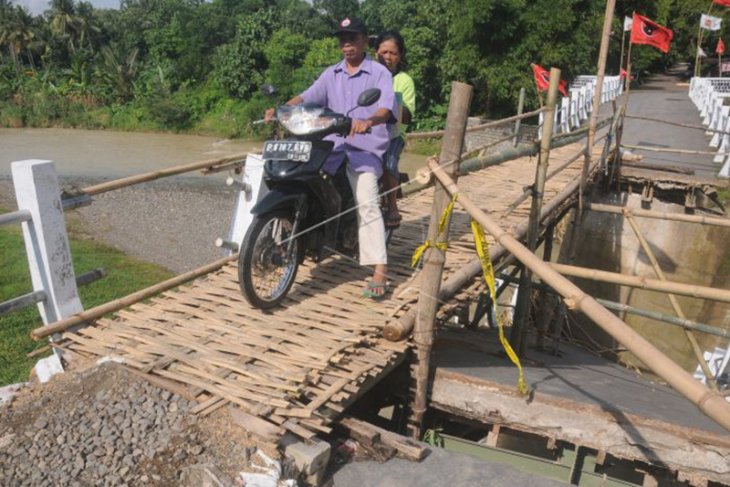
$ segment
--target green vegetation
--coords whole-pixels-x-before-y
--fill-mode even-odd
[[[605,6],[604,0],[363,0],[314,0],[312,5],[304,0],[211,0],[124,0],[120,10],[96,9],[87,1],[50,0],[45,14],[34,16],[7,0],[0,0],[0,127],[57,126],[143,130],[187,131],[237,136],[251,136],[250,120],[260,118],[262,108],[271,105],[256,90],[263,81],[277,85],[281,101],[301,91],[328,65],[339,59],[338,45],[331,35],[337,21],[347,15],[364,17],[374,35],[384,29],[399,29],[406,39],[408,65],[418,90],[418,110],[411,130],[434,130],[443,124],[452,79],[466,81],[476,86],[473,112],[494,117],[513,113],[520,86],[529,88],[528,110],[538,104],[529,63],[561,67],[565,78],[594,72]],[[694,40],[700,13],[707,8],[707,0],[618,0],[607,72],[618,72],[623,16],[636,10],[675,30],[675,41],[668,57],[647,46],[635,47],[633,68],[645,70],[694,56]],[[718,37],[710,32],[705,50],[711,53]]]
[[[107,271],[107,277],[80,288],[81,299],[85,309],[107,302],[166,279],[171,276],[170,272],[154,265],[135,260],[116,250],[89,239],[72,219],[69,228],[71,250],[77,276],[101,266]],[[29,371],[38,358],[28,359],[26,354],[47,344],[46,340],[35,342],[30,338],[30,330],[43,325],[37,308],[35,306],[0,317],[0,385],[27,380]],[[32,291],[22,235],[18,228],[2,228],[0,235],[0,302],[13,298]]]

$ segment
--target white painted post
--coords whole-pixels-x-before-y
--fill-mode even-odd
[[[228,241],[235,243],[240,247],[244,237],[253,220],[253,216],[250,211],[256,203],[266,194],[268,190],[263,180],[264,168],[264,161],[259,155],[249,154],[244,165],[242,177],[242,182],[246,183],[248,191],[244,190],[239,191],[239,192],[231,224]],[[226,255],[232,255],[235,251],[231,249],[225,249]]]
[[[19,210],[28,210],[31,215],[31,221],[21,223],[31,276],[34,291],[45,291],[47,299],[37,304],[45,325],[84,311],[79,298],[67,235],[57,175],[52,161],[38,160],[26,160],[12,163],[11,168],[18,206]]]
[[[563,133],[570,132],[570,120],[569,122],[570,114],[570,98],[566,97],[561,97],[561,129]]]

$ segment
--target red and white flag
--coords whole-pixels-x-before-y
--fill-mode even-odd
[[[630,41],[633,44],[644,44],[653,46],[665,53],[669,51],[672,38],[673,38],[673,31],[666,27],[660,25],[645,17],[635,13],[633,15],[633,23]],[[727,0],[729,4],[730,0]]]
[[[713,3],[716,4],[723,6],[730,7],[730,0],[713,0]]]
[[[718,41],[717,46],[715,52],[719,55],[723,55],[725,52],[725,46],[724,42],[722,38],[721,37]]]
[[[536,64],[532,63],[531,65],[533,72],[534,77],[538,91],[547,91],[549,87],[549,83],[550,77],[549,71],[542,67]],[[564,96],[568,97],[567,86],[567,80],[561,80],[559,83],[559,90]]]

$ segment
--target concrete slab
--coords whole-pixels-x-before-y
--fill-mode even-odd
[[[431,454],[420,463],[394,458],[382,464],[373,461],[348,463],[333,475],[334,486],[381,487],[385,486],[392,487],[457,486],[487,485],[491,487],[507,487],[531,485],[538,485],[542,487],[555,487],[568,485],[564,483],[528,474],[508,466],[495,463],[489,463],[464,455],[446,451],[438,448],[433,448]]]
[[[523,365],[526,383],[538,393],[623,414],[630,414],[727,436],[727,431],[699,411],[696,406],[667,386],[653,381],[617,364],[572,346],[560,344],[560,355],[528,349]],[[505,390],[513,389],[517,380],[517,369],[502,353],[495,332],[458,330],[458,333],[442,333],[434,347],[433,363],[436,369],[504,385]]]

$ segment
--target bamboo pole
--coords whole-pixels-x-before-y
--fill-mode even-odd
[[[439,302],[443,303],[452,297],[477,275],[482,272],[480,260],[475,258],[453,273],[442,285],[438,296]],[[413,329],[415,322],[415,312],[411,310],[400,318],[387,323],[383,330],[383,337],[390,341],[398,341],[407,337]],[[580,179],[576,178],[564,188],[564,189],[544,206],[541,212],[541,222],[554,213],[559,207],[564,206],[570,197],[575,193],[579,186]],[[502,258],[506,250],[498,243],[490,247],[490,256],[494,264]],[[529,222],[525,220],[511,231],[513,235],[518,240],[523,239],[527,232]]]
[[[201,276],[217,270],[227,263],[238,258],[238,253],[218,260],[194,270],[190,271],[121,298],[73,315],[69,317],[36,329],[31,332],[31,337],[35,340],[57,333],[62,332],[81,323],[95,320],[108,313],[114,312],[138,302],[175,287]]]
[[[590,211],[623,215],[628,214],[639,217],[676,221],[705,225],[725,227],[730,227],[730,218],[709,217],[709,216],[648,210],[640,209],[632,209],[611,205],[587,202],[586,207]]]
[[[423,417],[426,412],[430,373],[430,358],[434,337],[434,325],[445,258],[445,252],[432,245],[425,250],[423,257],[423,267],[414,337],[417,358],[416,373],[416,393],[412,409],[413,419],[413,437],[420,440]],[[452,177],[458,177],[459,159],[462,152],[469,109],[473,88],[469,85],[458,82],[452,82],[451,94],[442,149],[439,160],[444,162],[456,159],[457,163],[444,166],[444,170]],[[442,214],[449,203],[450,197],[442,185],[438,184],[435,189],[427,240],[435,244],[448,242],[450,217],[447,221],[443,233],[439,232],[439,224]]]
[[[551,263],[551,267],[562,275],[621,285],[653,291],[677,294],[695,298],[712,300],[721,302],[730,303],[730,291],[721,289],[677,282],[633,276],[607,271],[598,270],[558,263]]]
[[[546,298],[546,293],[544,287],[540,289],[540,295],[538,301],[541,310],[538,313],[538,320],[535,346],[537,350],[543,350],[544,348],[545,335],[547,334],[548,324],[547,319],[548,301]],[[543,247],[543,253],[542,260],[549,263],[552,259],[553,244],[555,225],[551,223],[546,230]]]
[[[667,281],[666,277],[648,243],[644,237],[633,216],[627,213],[625,216],[635,234],[639,241],[642,248],[648,257],[655,272],[660,280]],[[715,378],[704,359],[703,353],[696,338],[691,330],[684,329],[686,336],[703,372],[706,377],[710,387],[716,389],[717,387]],[[669,293],[667,296],[677,316],[682,319],[686,319],[686,316],[680,306],[674,294]]]
[[[247,154],[243,153],[229,156],[223,158],[211,159],[172,167],[159,170],[118,179],[99,184],[86,187],[81,190],[84,193],[91,196],[137,184],[201,169],[212,169],[219,165],[226,164],[235,161],[245,160]]]
[[[724,338],[730,338],[730,331],[691,320],[679,318],[669,315],[639,308],[624,304],[598,298],[595,300],[605,307],[612,310],[633,314],[680,327]]]
[[[716,133],[724,135],[730,135],[730,132],[722,130],[718,130],[707,127],[697,125],[674,122],[667,120],[658,119],[650,117],[646,117],[634,115],[624,115],[625,118],[647,121],[661,123],[674,126],[699,130],[706,132]]]
[[[718,327],[686,319],[682,319],[669,315],[627,305],[613,301],[599,298],[595,298],[598,303],[611,310],[625,313],[634,314],[654,320],[677,326],[684,327],[715,336],[723,338],[730,338],[730,330],[723,329]],[[541,290],[551,294],[558,295],[550,287],[541,282],[533,284]],[[500,275],[500,279],[504,279],[506,283],[517,283],[520,281],[510,276]]]
[[[730,405],[719,393],[708,389],[634,330],[557,272],[521,244],[482,211],[465,194],[460,194],[457,186],[436,164],[428,163],[435,175],[452,195],[459,194],[458,203],[476,220],[501,244],[539,277],[564,297],[569,308],[582,312],[612,336],[677,391],[698,406],[699,409],[730,432]]]
[[[523,115],[525,95],[526,93],[524,87],[520,88],[518,103],[517,115],[519,116]],[[514,147],[517,147],[519,138],[519,134],[521,122],[522,118],[518,118],[515,123],[514,133],[515,133],[513,144]]]
[[[579,193],[579,198],[578,213],[582,215],[584,193],[587,182],[589,167],[591,162],[597,123],[603,86],[609,42],[615,7],[615,0],[607,0],[606,5],[601,41],[597,65],[596,89],[593,95],[593,109],[590,115],[586,149]]]
[[[470,127],[466,129],[466,133],[469,133],[495,127],[516,121],[536,116],[544,109],[540,108],[529,112],[498,120],[492,121],[482,124]],[[439,130],[440,131],[406,133],[406,139],[435,138],[445,136],[445,130]]]
[[[533,187],[531,208],[529,220],[527,239],[527,246],[531,251],[535,251],[539,229],[539,223],[550,153],[554,119],[554,115],[560,78],[560,70],[556,68],[551,68],[541,143],[540,153]],[[519,357],[524,353],[531,288],[531,273],[529,269],[523,268],[520,279],[520,283],[513,324],[510,335],[510,343]]]
[[[680,149],[669,148],[665,148],[646,146],[642,146],[625,144],[621,144],[621,147],[626,148],[638,150],[644,150],[653,152],[657,152],[676,153],[680,154],[703,155],[720,155],[725,156],[730,155],[730,153],[721,153],[714,151],[703,151]]]

